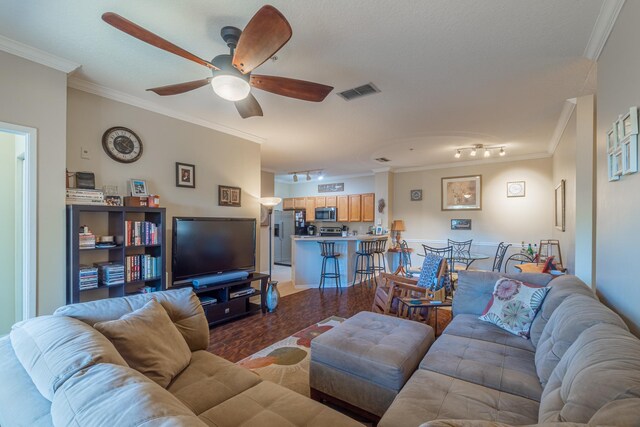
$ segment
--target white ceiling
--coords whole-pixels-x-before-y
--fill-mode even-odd
[[[214,127],[226,127],[261,140],[263,168],[281,173],[294,170],[323,169],[332,176],[363,173],[387,165],[395,168],[426,167],[469,160],[452,158],[455,147],[480,143],[507,146],[506,160],[548,153],[565,100],[595,91],[588,45],[604,0],[547,0],[525,1],[503,0],[296,0],[270,2],[287,17],[293,29],[293,37],[277,55],[279,60],[267,62],[255,72],[320,82],[337,88],[322,104],[310,103],[253,90],[264,111],[264,116],[242,120],[232,104],[215,96],[209,87],[173,97],[160,97],[144,89],[208,77],[208,69],[145,44],[107,25],[99,18],[104,11],[114,11],[199,56],[208,59],[228,51],[218,32],[223,25],[243,27],[264,2],[252,0],[194,0],[177,2],[169,0],[55,0],[1,0],[0,35],[81,64],[72,77],[100,85]],[[373,81],[382,93],[347,102],[334,93]],[[383,156],[392,160],[383,166],[372,159]]]

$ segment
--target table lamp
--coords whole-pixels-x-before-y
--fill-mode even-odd
[[[391,227],[391,231],[395,233],[395,247],[399,247],[400,245],[401,237],[401,233],[402,231],[406,231],[405,225],[403,220],[394,220],[392,223]]]

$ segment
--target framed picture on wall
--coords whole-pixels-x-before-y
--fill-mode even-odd
[[[481,190],[482,179],[481,175],[474,175],[472,176],[446,177],[441,179],[441,187],[442,203],[441,210],[445,211],[452,210],[481,210],[482,188]]]
[[[241,205],[241,187],[235,187],[219,185],[218,188],[218,196],[219,206],[240,207]]]
[[[622,142],[621,146],[622,156],[622,174],[626,175],[638,172],[638,134],[632,134],[625,138]]]
[[[513,182],[508,182],[507,185],[507,197],[525,197],[525,193],[526,185],[525,181],[517,181]]]
[[[195,188],[195,165],[176,162],[176,187]]]
[[[560,183],[555,189],[555,196],[554,209],[555,213],[554,220],[554,226],[558,229],[564,232],[565,230],[565,191],[566,181],[562,179]]]
[[[470,230],[472,229],[471,225],[472,223],[471,219],[452,219],[451,222],[451,230]]]

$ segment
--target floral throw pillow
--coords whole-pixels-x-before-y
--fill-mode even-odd
[[[522,337],[528,340],[531,325],[549,289],[548,287],[538,286],[507,278],[500,278],[495,285],[492,297],[483,313],[478,319],[489,322],[509,332]]]

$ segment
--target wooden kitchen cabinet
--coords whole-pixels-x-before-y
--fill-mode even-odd
[[[325,207],[337,207],[337,197],[335,196],[326,196],[325,199]]]
[[[311,221],[315,221],[315,217],[316,199],[315,197],[307,197],[306,199],[306,203],[305,207],[306,211],[306,220],[307,222]]]
[[[326,197],[322,196],[317,196],[319,197],[315,197],[315,207],[318,208],[322,208],[326,207]]]
[[[294,208],[297,209],[305,209],[306,207],[306,198],[304,197],[300,197],[298,198],[294,198]]]
[[[349,213],[349,222],[360,222],[362,215],[361,209],[362,211],[362,200],[361,195],[348,195]]]
[[[361,220],[364,222],[373,222],[375,219],[375,207],[374,209],[375,201],[375,194],[373,193],[361,194]]]
[[[283,211],[284,210],[293,210],[295,207],[293,198],[284,198],[282,204]]]
[[[343,195],[345,196],[337,196],[336,200],[337,202],[337,221],[342,222],[349,222],[349,196]]]

